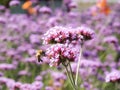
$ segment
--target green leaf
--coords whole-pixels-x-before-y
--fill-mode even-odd
[[[103,86],[103,90],[116,90],[115,83],[105,83]]]

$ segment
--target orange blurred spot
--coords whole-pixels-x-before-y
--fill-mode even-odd
[[[97,15],[97,12],[96,11],[92,11],[92,15],[95,16]]]
[[[103,7],[105,8],[101,9],[101,12],[107,15],[111,12],[110,8],[108,7]]]
[[[93,17],[94,16],[98,14],[96,13],[105,13],[103,14],[108,15],[111,11],[111,10],[108,5],[107,2],[107,0],[99,0],[96,5],[97,10],[92,12]]]
[[[27,8],[29,9],[27,10],[29,14],[35,14],[36,12],[36,10],[34,8],[30,7],[31,8]]]
[[[36,14],[36,12],[35,8],[32,7],[32,2],[28,0],[29,1],[27,1],[22,5],[22,9],[26,10],[29,14]]]
[[[97,3],[97,7],[101,8],[106,7],[107,3],[107,1],[105,0],[101,0]]]
[[[32,6],[32,2],[31,1],[27,1],[22,5],[22,9],[26,10],[30,7]]]
[[[107,0],[101,0],[100,3],[99,1],[97,5],[101,12],[102,12],[107,15],[109,14],[111,10],[110,9],[108,5],[107,4]]]

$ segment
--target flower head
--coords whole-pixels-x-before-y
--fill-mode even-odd
[[[43,41],[44,44],[55,43],[61,43],[65,42],[65,41],[69,34],[66,33],[68,33],[68,29],[64,28],[66,27],[59,26],[55,26],[57,27],[54,27],[49,30],[44,34],[44,39],[43,37],[44,43]]]
[[[94,32],[93,30],[87,27],[83,26],[76,28],[76,32],[79,36],[79,34],[83,36],[83,39],[88,40],[94,38],[95,33]]]
[[[113,82],[120,81],[120,71],[114,70],[116,71],[113,71],[106,75],[105,81],[108,82]]]
[[[88,40],[93,38],[94,34],[94,31],[87,27],[83,27],[83,26],[77,28],[65,27],[60,26],[56,26],[54,27],[49,30],[44,34],[44,39],[43,37],[44,42],[42,43],[46,44],[50,44],[53,43],[51,44],[56,43],[70,43],[74,41],[78,42],[79,41],[83,39],[84,37],[84,40]]]
[[[69,48],[68,46],[61,44],[55,44],[57,45],[53,45],[49,48],[47,50],[46,54],[47,56],[50,60],[50,66],[57,66],[61,63],[67,61],[65,60],[73,61],[77,58],[76,57],[77,50]]]
[[[52,12],[53,11],[49,8],[44,6],[40,8],[39,11],[41,13],[47,14],[51,14]]]
[[[14,0],[10,1],[9,5],[11,6],[15,6],[20,4],[20,1],[18,0]]]

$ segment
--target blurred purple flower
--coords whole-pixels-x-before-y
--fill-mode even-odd
[[[44,6],[40,8],[39,11],[41,13],[47,14],[51,14],[52,12],[52,10],[48,7]]]
[[[53,78],[55,82],[56,81],[60,81],[62,78],[62,80],[66,80],[66,78],[67,78],[65,74],[58,72],[51,72],[51,76],[55,78]]]
[[[39,75],[35,77],[35,81],[42,81],[43,78],[41,78],[43,77]]]
[[[75,2],[71,2],[69,5],[69,8],[73,9],[71,8],[76,8],[77,6]]]
[[[26,83],[27,84],[22,84],[20,88],[20,90],[31,90],[31,85]]]
[[[3,63],[1,64],[0,65],[0,70],[12,70],[16,69],[16,66],[12,64]]]
[[[2,11],[6,9],[5,6],[1,5],[0,6],[0,11]]]
[[[3,84],[7,84],[5,83],[9,80],[5,77],[0,77],[0,83]]]
[[[75,30],[77,34],[79,34],[83,36],[83,39],[87,40],[91,39],[95,37],[95,32],[91,29],[87,27],[83,26],[76,28],[76,30]]]
[[[36,34],[32,34],[31,36],[30,34],[30,41],[32,44],[36,43],[40,43],[40,36]]]
[[[116,44],[118,43],[118,39],[114,36],[108,36],[104,38],[103,41],[104,42]]]
[[[100,61],[97,61],[93,60],[95,61],[91,60],[81,60],[81,64],[80,62],[82,68],[83,67],[101,67],[102,65]]]
[[[62,87],[62,84],[60,82],[56,81],[52,84],[56,87]]]
[[[22,84],[21,82],[15,82],[14,89],[17,90],[15,89],[20,89],[20,88]]]
[[[5,17],[0,16],[0,22],[1,24],[5,24],[7,20],[6,19]]]
[[[31,74],[31,73],[25,70],[22,70],[18,72],[18,75],[23,76],[27,76],[25,75],[30,76]]]
[[[46,85],[45,90],[53,90],[55,89],[51,86],[47,86]]]
[[[14,0],[10,1],[9,5],[11,6],[15,6],[20,4],[20,1],[18,0]]]
[[[44,84],[40,81],[35,81],[32,83],[32,87],[34,87],[33,90],[41,90]]]
[[[115,82],[120,81],[120,71],[116,70],[113,70],[113,71],[107,74],[105,80],[107,82]]]

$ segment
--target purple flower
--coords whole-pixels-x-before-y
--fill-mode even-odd
[[[86,40],[92,39],[93,38],[95,33],[94,32],[94,31],[87,27],[83,27],[83,26],[77,28],[65,27],[60,26],[56,26],[52,28],[49,29],[51,30],[48,30],[44,35],[43,41],[44,39],[43,43],[45,44],[58,43],[68,43],[76,41],[77,42],[84,38]]]
[[[11,64],[4,63],[0,64],[0,70],[12,70],[17,69],[15,68],[17,67],[12,64]]]
[[[5,17],[0,16],[0,22],[1,24],[5,24],[7,20],[6,19]]]
[[[69,5],[70,8],[73,9],[71,8],[76,8],[77,6],[75,2],[71,2]]]
[[[62,73],[58,72],[51,72],[51,76],[55,78],[53,78],[54,80],[55,81],[66,80],[66,75]]]
[[[41,13],[47,14],[51,14],[52,12],[52,10],[48,7],[44,6],[40,8],[39,11]]]
[[[91,60],[81,60],[81,66],[86,67],[101,67],[101,65],[102,65],[100,61],[97,61],[93,60],[95,61]]]
[[[46,85],[45,90],[53,90],[55,89],[51,86],[47,86]]]
[[[120,71],[116,70],[115,70],[111,72],[106,75],[105,81],[108,82],[115,82],[120,81]]]
[[[20,88],[22,84],[21,82],[15,82],[14,89],[20,89]]]
[[[33,35],[30,35],[30,41],[32,44],[36,43],[40,43],[40,36],[35,34],[31,34]]]
[[[42,81],[42,76],[39,75],[35,77],[35,80],[38,81]]]
[[[108,36],[104,38],[103,41],[104,42],[111,43],[115,44],[118,43],[118,39],[114,36]]]
[[[9,80],[5,77],[0,77],[0,83],[3,84],[7,84],[5,83]]]
[[[83,37],[83,39],[88,40],[94,38],[95,34],[95,32],[91,29],[87,27],[83,26],[76,28],[76,33],[82,35]]]
[[[40,81],[34,81],[32,84],[33,90],[41,90],[43,86],[43,83]]]
[[[46,54],[47,56],[50,60],[50,66],[57,66],[61,63],[66,61],[67,60],[71,61],[75,61],[77,52],[77,50],[73,48],[74,49],[72,49],[65,45],[61,44],[55,44],[57,45],[52,45],[51,47],[47,49]]]
[[[14,90],[15,82],[13,79],[8,79],[8,82],[7,80],[6,85],[9,89],[10,90]]]
[[[28,53],[30,56],[35,55],[35,50],[34,49],[30,49],[29,48]]]
[[[56,81],[52,84],[56,87],[62,87],[62,84],[60,82]]]
[[[58,43],[56,42],[60,43],[65,41],[64,40],[68,37],[69,34],[67,34],[69,29],[67,29],[61,26],[58,26],[54,27],[47,31],[44,35],[43,41],[44,39],[43,43],[45,44],[54,43]]]
[[[25,75],[30,76],[31,74],[31,73],[25,70],[22,70],[18,72],[18,75],[23,76]]]
[[[20,4],[20,1],[18,0],[14,0],[10,1],[9,5],[11,6],[15,6]]]
[[[65,4],[68,4],[72,1],[70,0],[63,0],[64,5]]]
[[[20,88],[20,90],[31,90],[31,85],[26,83],[27,84],[22,84]]]

